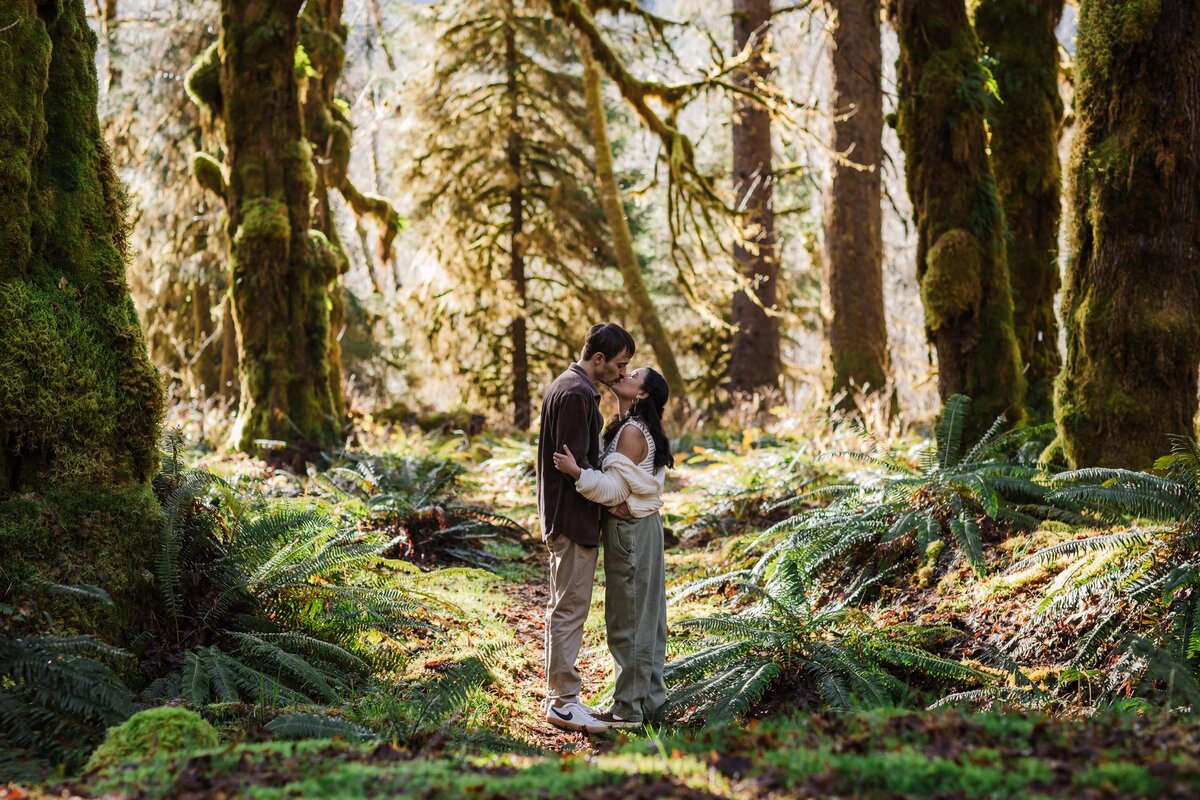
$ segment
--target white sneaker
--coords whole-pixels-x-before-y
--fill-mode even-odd
[[[545,714],[546,721],[558,728],[571,731],[585,731],[589,733],[602,733],[608,730],[610,726],[596,719],[583,704],[575,701],[561,705],[548,707]]]

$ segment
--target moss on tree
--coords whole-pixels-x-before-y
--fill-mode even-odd
[[[201,156],[194,161],[198,180],[208,188],[223,188],[230,238],[231,297],[239,345],[240,406],[229,445],[251,451],[260,440],[283,441],[286,447],[272,454],[296,465],[335,443],[341,432],[343,413],[331,324],[339,265],[345,261],[326,237],[314,235],[310,205],[318,183],[312,147],[305,135],[301,109],[301,82],[314,70],[313,56],[329,57],[323,48],[300,49],[300,0],[243,2],[222,1],[222,30],[216,47],[201,55],[188,75],[189,93],[222,117],[228,167],[217,173],[215,160]]]
[[[1126,2],[1095,0],[1082,6],[1078,36],[1075,103],[1078,125],[1070,162],[1072,208],[1070,253],[1063,304],[1068,356],[1056,388],[1056,417],[1062,451],[1072,467],[1098,465],[1146,468],[1170,447],[1168,434],[1193,435],[1200,361],[1200,273],[1196,261],[1196,231],[1200,229],[1200,9],[1185,0]]]
[[[1003,206],[1007,231],[1007,255],[1014,305],[1014,323],[1028,386],[1026,405],[1032,416],[1046,421],[1052,417],[1053,382],[1061,367],[1054,302],[1060,283],[1058,264],[1058,228],[1060,216],[1060,173],[1058,146],[1063,110],[1058,88],[1058,45],[1055,30],[1062,12],[1063,0],[980,0],[974,11],[975,28],[990,57],[1002,102],[990,104],[988,114],[991,161]]]
[[[907,185],[918,229],[917,265],[929,341],[935,346],[938,358],[939,391],[943,399],[960,392],[974,399],[965,437],[974,438],[1002,413],[1012,422],[1022,418],[1025,387],[1013,319],[1013,306],[1006,258],[1001,205],[987,156],[984,112],[990,100],[989,76],[980,63],[981,50],[968,21],[963,0],[896,0],[890,7],[900,38],[898,134],[905,153]]]
[[[147,482],[154,470],[163,400],[157,370],[151,365],[126,283],[124,198],[100,133],[94,55],[96,44],[81,0],[48,3],[20,0],[5,6],[14,13],[0,37],[0,503],[0,598],[19,584],[33,579],[104,584],[119,605],[114,623],[122,621],[146,586],[145,570],[154,551],[157,512]]]

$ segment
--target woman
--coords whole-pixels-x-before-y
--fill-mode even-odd
[[[577,492],[609,509],[624,503],[633,517],[627,520],[607,512],[602,533],[604,551],[606,632],[616,667],[612,709],[594,716],[614,728],[638,727],[658,713],[665,701],[663,674],[666,650],[666,612],[663,528],[660,515],[665,470],[675,464],[661,423],[669,394],[667,383],[660,373],[644,366],[611,386],[620,408],[604,429],[603,470],[581,470],[569,448],[553,455],[556,469],[576,479]]]

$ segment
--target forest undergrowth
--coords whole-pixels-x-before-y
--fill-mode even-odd
[[[992,429],[981,442],[965,442],[955,417],[969,402],[961,398],[926,432],[789,418],[677,440],[680,465],[667,482],[670,702],[664,723],[607,737],[562,733],[540,720],[545,549],[537,539],[532,444],[524,437],[445,435],[382,428],[324,469],[297,476],[252,459],[206,452],[175,437],[160,481],[168,522],[189,533],[175,621],[206,642],[200,648],[151,646],[136,653],[70,653],[120,686],[122,705],[96,731],[139,709],[164,704],[193,712],[218,740],[129,735],[83,764],[94,738],[60,751],[38,742],[40,762],[21,764],[9,740],[0,765],[14,782],[0,796],[266,797],[463,796],[729,797],[822,796],[1084,797],[1189,796],[1200,788],[1200,726],[1191,714],[1198,692],[1194,527],[1200,516],[1200,451],[1184,440],[1154,473],[1057,473],[1037,460],[1044,431]],[[2,607],[5,719],[27,719],[33,742],[59,708],[49,693],[23,693],[18,646],[32,647],[31,606]],[[612,674],[603,639],[603,569],[599,569],[580,662],[587,700],[603,705]],[[203,600],[188,612],[187,590],[199,587]],[[194,538],[202,527],[215,538],[201,548]],[[255,556],[245,541],[275,543]]]

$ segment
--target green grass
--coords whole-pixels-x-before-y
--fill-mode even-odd
[[[473,757],[443,753],[441,758],[423,758],[389,746],[365,747],[326,741],[245,745],[196,752],[181,758],[159,758],[103,776],[86,786],[87,793],[126,793],[136,789],[143,798],[165,798],[203,788],[212,792],[229,792],[232,796],[262,798],[320,797],[325,798],[354,798],[377,795],[398,798],[457,798],[574,797],[587,790],[619,784],[630,779],[667,779],[673,785],[705,789],[729,796],[728,781],[713,777],[701,760],[688,757],[665,758],[623,753],[585,759],[569,757],[524,758],[513,756]]]

